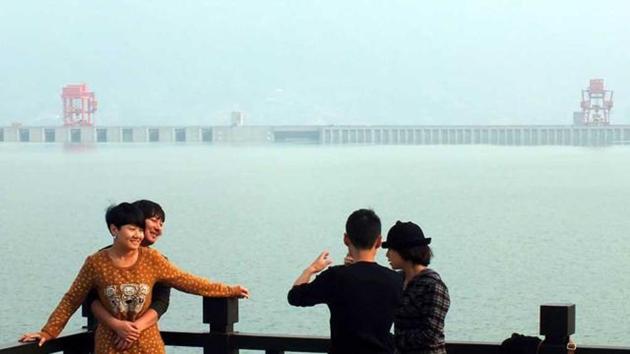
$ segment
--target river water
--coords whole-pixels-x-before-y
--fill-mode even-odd
[[[286,303],[286,292],[300,272],[321,250],[328,249],[337,263],[346,254],[341,241],[346,216],[356,208],[372,207],[381,217],[385,230],[399,219],[417,221],[432,239],[435,256],[432,267],[440,273],[450,289],[452,304],[446,323],[447,340],[500,341],[515,332],[537,335],[539,304],[573,302],[577,312],[576,339],[581,344],[628,345],[630,305],[628,298],[630,254],[630,147],[586,148],[566,147],[430,146],[359,146],[355,147],[303,146],[227,147],[192,145],[103,145],[79,149],[53,145],[0,144],[0,283],[3,299],[0,303],[0,344],[12,341],[25,331],[38,330],[74,278],[85,257],[110,242],[103,216],[108,204],[145,198],[161,202],[167,214],[165,234],[156,247],[183,269],[217,280],[242,283],[251,289],[252,299],[241,302],[238,331],[324,335],[328,334],[328,313],[326,307],[294,308]],[[202,330],[200,297],[175,292],[160,328],[171,330]],[[84,321],[77,313],[66,328],[66,334],[79,328]],[[387,265],[383,253],[378,260]]]

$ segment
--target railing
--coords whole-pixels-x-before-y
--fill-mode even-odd
[[[331,342],[328,337],[276,335],[255,334],[234,332],[234,324],[238,322],[238,299],[203,298],[203,323],[209,324],[209,331],[196,333],[188,332],[162,331],[162,338],[167,346],[177,346],[203,348],[203,354],[238,354],[240,349],[263,351],[267,354],[282,354],[287,351],[295,352],[326,353]],[[552,304],[540,306],[540,333],[545,337],[538,354],[567,354],[566,345],[570,336],[575,330],[575,304]],[[50,341],[40,348],[36,343],[10,343],[0,347],[0,354],[32,354],[61,352],[69,354],[78,354],[91,353],[93,346],[93,332],[95,321],[84,307],[83,315],[89,319],[85,331],[63,336]],[[500,343],[464,342],[448,342],[447,347],[448,354],[499,354]],[[630,354],[630,347],[591,346],[587,347],[579,346],[575,354]],[[506,328],[506,337],[510,334],[510,330]]]

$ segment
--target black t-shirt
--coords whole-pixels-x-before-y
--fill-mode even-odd
[[[397,307],[402,294],[403,280],[400,275],[389,269],[372,262],[358,262],[352,265],[334,266],[323,272],[310,283],[295,286],[288,292],[288,300],[291,305],[298,306],[311,306],[322,303],[327,304],[330,311],[331,353],[353,354],[394,353],[394,345],[392,336],[390,332],[394,317],[394,312]]]

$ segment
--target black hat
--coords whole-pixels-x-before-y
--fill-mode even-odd
[[[383,248],[388,248],[399,249],[430,244],[432,238],[425,238],[423,231],[418,225],[412,222],[405,222],[397,221],[395,225],[390,228],[387,235],[387,240],[381,244]]]

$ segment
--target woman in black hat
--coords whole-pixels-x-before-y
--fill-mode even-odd
[[[404,289],[401,302],[395,314],[395,334],[396,348],[400,354],[446,354],[444,335],[444,322],[450,303],[448,289],[441,279],[438,273],[428,267],[433,254],[429,245],[432,238],[425,238],[421,228],[412,222],[398,222],[388,231],[387,240],[383,242],[382,247],[388,249],[386,255],[393,269],[401,270],[404,276]]]

